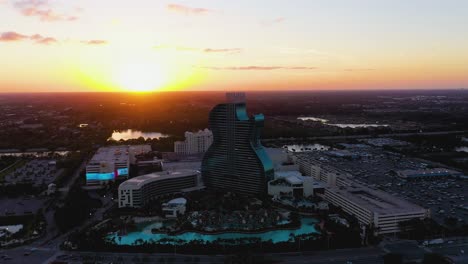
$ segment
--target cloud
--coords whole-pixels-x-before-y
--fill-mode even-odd
[[[13,31],[7,31],[9,32],[4,32],[0,34],[0,42],[7,42],[28,41],[26,40],[32,41],[37,44],[42,44],[46,45],[50,44],[54,44],[60,42],[56,38],[48,36],[44,36],[40,34],[27,35],[18,33]],[[105,40],[88,40],[84,41],[79,42],[85,44],[90,45],[103,45],[109,43]]]
[[[82,43],[89,45],[104,45],[108,43],[106,40],[89,40],[87,41],[82,41]]]
[[[278,70],[282,69],[287,70],[313,70],[318,69],[317,67],[297,66],[245,66],[239,66],[219,67],[212,67],[202,66],[204,67],[199,67],[201,68],[211,70],[220,70],[251,71],[261,71]]]
[[[55,38],[51,37],[45,37],[39,34],[37,34],[30,36],[29,39],[34,40],[36,43],[41,44],[52,44],[58,42]]]
[[[242,51],[242,49],[240,48],[224,48],[218,49],[210,48],[206,48],[202,50],[204,51],[202,52],[209,53],[238,53]]]
[[[282,23],[287,19],[283,17],[278,17],[274,19],[261,22],[261,24],[265,26],[269,26]]]
[[[213,10],[207,9],[206,8],[192,7],[187,6],[173,3],[174,4],[169,4],[167,5],[167,9],[170,11],[187,15],[202,15],[207,14],[213,12]]]
[[[8,32],[3,32],[0,36],[0,41],[5,42],[7,42],[20,41],[28,38],[28,36],[20,34],[15,32],[10,31]]]
[[[30,36],[11,31],[7,32],[3,32],[0,36],[0,41],[7,42],[30,40],[31,40],[38,44],[49,44],[57,42],[58,41],[54,38],[50,37],[45,37],[39,34],[35,34]]]
[[[228,53],[226,54],[238,53],[242,52],[243,49],[239,48],[200,48],[183,46],[179,46],[161,45],[156,45],[158,46],[154,46],[154,49],[160,50],[167,49],[171,49],[177,51],[189,52],[210,53],[214,54],[215,53]]]
[[[52,22],[55,21],[73,21],[79,18],[75,15],[71,15],[60,13],[54,10],[52,6],[48,0],[18,0],[13,2],[13,7],[17,9],[22,15],[30,17],[38,17],[42,21]],[[81,12],[80,10],[75,8],[75,12]]]

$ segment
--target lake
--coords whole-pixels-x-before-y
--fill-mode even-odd
[[[329,120],[320,118],[312,117],[298,117],[297,119],[304,121],[311,121],[318,122],[327,123],[328,121]]]
[[[459,147],[455,148],[455,151],[460,152],[464,152],[468,153],[468,147],[464,146],[463,147]]]
[[[142,137],[146,140],[147,139],[156,139],[168,137],[170,135],[163,134],[159,132],[144,132],[137,130],[127,129],[129,130],[115,131],[113,132],[111,136],[108,140],[113,140],[118,141],[123,140],[125,141],[131,139],[137,139],[141,137]]]
[[[388,125],[384,124],[328,124],[326,125],[334,126],[342,128],[367,128],[384,127],[388,127]]]
[[[383,127],[387,127],[390,125],[384,124],[363,124],[365,123],[357,124],[349,124],[339,123],[335,124],[329,123],[328,124],[329,120],[315,117],[298,117],[297,119],[304,121],[307,121],[320,122],[324,124],[329,126],[333,126],[343,128],[368,128]]]
[[[247,234],[235,232],[228,232],[216,234],[204,234],[196,232],[186,232],[178,235],[158,234],[154,234],[150,231],[154,226],[150,224],[143,227],[141,231],[131,232],[126,235],[119,236],[114,232],[107,237],[111,239],[115,237],[115,242],[120,245],[132,245],[136,240],[141,239],[148,242],[153,241],[157,242],[162,240],[166,244],[177,244],[179,245],[192,242],[196,240],[204,242],[204,243],[216,241],[218,239],[234,240],[244,238],[258,238],[262,241],[266,241],[270,240],[274,243],[285,242],[290,241],[292,235],[296,236],[310,234],[320,234],[315,228],[315,224],[319,221],[314,218],[302,218],[300,227],[293,230],[275,230],[252,234]]]
[[[330,148],[329,146],[318,144],[304,144],[306,145],[298,144],[296,144],[292,145],[286,145],[282,147],[288,149],[288,151],[297,152],[314,151],[329,150]]]
[[[65,156],[71,153],[71,151],[50,151],[38,152],[32,151],[34,152],[0,152],[0,157],[5,156],[13,156],[17,157],[30,156],[38,158],[40,158],[52,156]]]

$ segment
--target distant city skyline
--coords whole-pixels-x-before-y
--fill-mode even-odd
[[[139,0],[135,1],[49,0],[0,0],[0,92],[128,92],[157,91],[308,90],[365,89],[451,89],[468,88],[468,35],[465,28],[468,23],[468,2],[460,0],[438,1],[382,1],[294,0],[229,1],[201,0],[159,1]]]

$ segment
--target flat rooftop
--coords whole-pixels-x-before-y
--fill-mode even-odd
[[[193,161],[185,161],[169,162],[165,161],[163,164],[163,170],[173,171],[190,170],[200,170],[201,168],[201,160],[195,160]]]
[[[166,179],[182,177],[194,175],[198,175],[200,172],[196,170],[183,169],[181,170],[169,171],[157,172],[144,175],[132,178],[124,182],[119,185],[119,189],[123,188],[128,189],[137,189],[146,184],[152,182]]]
[[[188,202],[187,201],[185,198],[181,197],[182,198],[176,198],[171,200],[166,203],[169,205],[180,205],[180,204],[184,205]]]
[[[380,215],[405,213],[409,212],[422,211],[427,210],[422,207],[379,190],[372,189],[360,184],[354,183],[350,186],[330,187],[326,188],[327,190],[343,197],[350,201],[360,205],[360,206]]]
[[[302,174],[298,171],[275,171],[275,178],[285,178],[293,176],[300,177],[302,177]]]
[[[289,176],[291,177],[286,177],[285,179],[288,183],[292,185],[296,185],[303,184],[303,182],[302,178],[295,176]]]
[[[129,147],[127,146],[111,146],[107,147],[103,147],[99,148],[92,158],[89,163],[111,162],[128,162],[129,160]]]

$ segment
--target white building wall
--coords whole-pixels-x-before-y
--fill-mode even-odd
[[[369,210],[363,207],[358,204],[351,201],[345,197],[326,188],[325,193],[325,200],[335,205],[340,207],[347,213],[356,216],[359,222],[364,224],[369,225],[373,223],[373,213]]]
[[[375,234],[382,234],[395,233],[400,232],[399,226],[399,222],[405,221],[416,218],[422,219],[429,216],[428,210],[424,209],[414,211],[408,210],[407,212],[399,213],[389,213],[381,216],[378,212],[373,212],[357,203],[352,202],[344,196],[334,192],[332,190],[326,189],[325,194],[325,200],[333,204],[342,208],[346,212],[357,217],[358,221],[362,224],[369,225],[373,225],[375,229]]]
[[[182,176],[161,179],[157,178],[141,185],[127,185],[126,183],[133,180],[132,179],[120,184],[118,188],[118,202],[119,208],[128,207],[134,207],[136,208],[141,207],[148,203],[152,199],[161,195],[165,195],[171,193],[179,192],[184,189],[198,187],[200,176],[198,171],[193,171],[193,173]],[[138,177],[146,177],[144,175]]]
[[[119,200],[118,198],[119,208],[126,207],[134,207],[133,201],[132,190],[128,189],[119,189],[118,192],[119,192],[118,194]]]
[[[211,131],[207,129],[196,132],[195,133],[191,132],[185,132],[185,141],[178,141],[174,143],[174,152],[182,154],[192,154],[203,153],[207,151],[213,141],[213,136]]]
[[[269,183],[268,188],[268,194],[272,196],[280,196],[281,193],[287,193],[291,195],[292,195],[293,191],[293,187],[289,186],[275,185],[270,185]]]
[[[392,233],[396,233],[400,231],[399,226],[399,222],[407,221],[411,219],[417,218],[422,219],[426,218],[428,215],[426,210],[419,210],[421,211],[410,212],[402,214],[388,214],[384,215],[374,214],[374,224],[376,228],[376,233],[381,234]]]
[[[272,196],[278,196],[282,193],[286,193],[292,195],[293,195],[294,189],[302,189],[303,191],[303,195],[304,197],[308,197],[314,195],[314,190],[317,186],[315,185],[316,181],[311,177],[301,177],[301,178],[303,182],[301,186],[281,185],[275,185],[270,183],[274,181],[274,180],[268,183],[268,194]]]
[[[312,196],[314,193],[314,184],[315,180],[311,177],[303,177],[303,195],[306,197]]]

